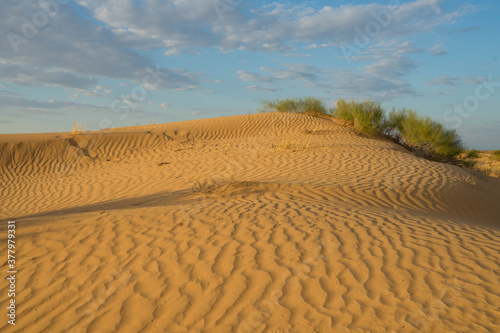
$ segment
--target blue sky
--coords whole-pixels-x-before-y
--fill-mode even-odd
[[[9,1],[0,2],[0,133],[70,131],[75,121],[85,123],[88,130],[145,124],[254,113],[263,99],[316,95],[332,106],[338,98],[378,100],[388,109],[406,106],[458,130],[469,147],[480,149],[500,149],[500,40],[499,5],[497,1],[448,1],[444,0],[386,1],[293,1],[281,2],[238,0],[69,0]]]

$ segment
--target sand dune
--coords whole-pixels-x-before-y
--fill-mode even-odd
[[[500,179],[471,173],[460,168],[419,158],[387,139],[362,137],[350,129],[327,119],[301,115],[269,113],[125,128],[95,132],[0,136],[1,221],[17,220],[18,318],[15,329],[4,320],[0,324],[1,332],[500,332]],[[229,181],[219,192],[207,195],[192,193],[193,184],[214,178]],[[1,308],[7,305],[7,284],[2,283],[0,294]]]

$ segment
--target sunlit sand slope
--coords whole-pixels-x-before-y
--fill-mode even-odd
[[[418,158],[387,139],[364,137],[328,119],[292,114],[258,114],[91,132],[80,134],[0,135],[1,220],[17,220],[18,310],[15,328],[1,320],[1,332],[394,332],[500,332],[500,180],[471,173],[459,168]],[[194,184],[214,177],[229,184],[208,195],[191,193]],[[0,284],[1,308],[7,307],[7,283]],[[1,242],[4,250],[6,241],[4,225]]]

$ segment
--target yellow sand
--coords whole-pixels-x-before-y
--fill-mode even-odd
[[[387,139],[369,139],[328,119],[290,114],[258,114],[90,132],[73,136],[69,133],[0,136],[1,242],[5,253],[7,220],[17,220],[18,309],[15,329],[7,324],[7,283],[3,277],[0,292],[0,332],[338,332],[500,332],[500,179],[470,173],[457,167],[418,158]],[[226,186],[208,195],[191,193],[194,184],[215,177]],[[6,264],[3,260],[1,270],[5,276]]]

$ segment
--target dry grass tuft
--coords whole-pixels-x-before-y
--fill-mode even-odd
[[[465,151],[465,157],[471,159],[479,158],[480,156],[480,152],[476,150],[469,150]]]
[[[75,120],[72,131],[71,133],[73,137],[74,136],[81,134],[82,132],[85,128],[85,124],[81,123],[77,123]]]
[[[460,155],[458,159],[462,162],[464,166],[491,176],[500,177],[500,151],[484,151],[470,150]]]
[[[500,161],[500,150],[496,150],[490,153],[492,153],[492,156],[490,158],[496,161]]]
[[[299,143],[296,141],[291,141],[285,140],[278,144],[274,144],[273,142],[272,147],[276,150],[291,150],[295,152],[297,151],[310,149],[311,147],[309,143],[309,142],[305,144],[301,143]]]
[[[233,176],[229,177],[214,177],[209,180],[207,179],[201,182],[199,181],[195,182],[192,188],[192,193],[197,194],[207,195],[214,194],[219,194],[228,189],[236,184],[236,181]]]
[[[310,129],[306,129],[303,133],[307,135],[327,135],[335,133],[335,131],[330,129],[318,129],[316,128],[312,130]]]

